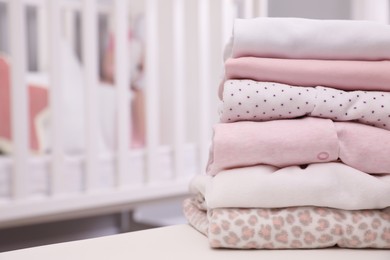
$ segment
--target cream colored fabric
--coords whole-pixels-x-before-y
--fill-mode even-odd
[[[298,166],[291,166],[280,169],[272,166],[264,165],[240,168],[222,171],[214,177],[201,175],[195,177],[191,183],[190,188],[193,193],[202,193],[206,200],[207,208],[230,208],[234,207],[245,208],[275,208],[297,206],[308,206],[329,207],[350,210],[385,208],[390,206],[390,175],[377,176],[370,175],[338,162],[318,163],[309,165],[303,169]]]

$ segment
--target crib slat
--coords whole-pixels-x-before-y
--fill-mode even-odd
[[[244,0],[244,14],[243,12],[244,17],[242,18],[252,18],[253,16],[253,8],[254,8],[253,4],[253,0]]]
[[[231,0],[221,0],[221,9],[222,7],[221,16],[221,20],[222,18],[221,25],[222,28],[221,33],[222,31],[221,39],[222,49],[224,50],[226,43],[228,42],[231,35],[232,34],[233,22],[234,17],[233,16],[233,4]]]
[[[208,151],[208,147],[210,140],[211,121],[210,120],[210,95],[211,91],[210,76],[210,30],[209,32],[210,24],[210,15],[209,11],[210,7],[210,1],[206,0],[198,0],[198,14],[199,30],[198,34],[199,44],[199,84],[200,102],[203,102],[199,106],[200,111],[199,112],[199,131],[200,157],[201,169],[203,169],[207,163]]]
[[[90,191],[93,187],[95,182],[94,178],[97,174],[98,169],[97,165],[98,161],[98,131],[97,108],[97,100],[98,68],[97,57],[98,53],[97,48],[97,25],[96,4],[95,0],[83,0],[82,26],[83,44],[83,53],[85,85],[85,100],[86,118],[85,122],[86,132],[86,174],[85,179],[86,191]]]
[[[48,36],[46,28],[47,26],[47,9],[46,5],[42,5],[41,7],[37,9],[38,31],[38,70],[40,71],[44,71],[47,69],[48,55],[47,51],[48,49]]]
[[[114,4],[115,26],[115,82],[117,94],[117,150],[117,169],[116,184],[118,187],[124,182],[123,179],[125,174],[129,171],[128,166],[128,161],[129,137],[131,134],[129,127],[130,110],[129,93],[130,82],[129,73],[130,72],[129,65],[129,42],[128,35],[129,29],[128,22],[128,10],[129,6],[127,0],[115,0]]]
[[[268,4],[268,0],[256,0],[257,2],[257,16],[260,17],[268,17],[268,8],[269,10]]]
[[[352,6],[352,18],[358,20],[370,20],[379,22],[387,24],[390,23],[390,4],[388,0],[379,0],[375,1],[361,0],[356,0],[351,2]]]
[[[175,79],[174,88],[174,156],[174,177],[178,178],[183,175],[184,167],[184,156],[185,134],[186,130],[185,125],[185,113],[186,109],[185,104],[185,65],[185,56],[184,52],[185,40],[185,30],[184,32],[185,25],[184,0],[175,0],[173,3],[173,26],[174,48],[174,75]]]
[[[11,27],[10,30],[10,48],[11,60],[10,64],[11,72],[11,109],[13,149],[14,164],[13,165],[12,190],[12,197],[16,199],[20,199],[24,197],[26,193],[26,174],[28,174],[29,141],[28,132],[29,134],[28,117],[28,95],[26,83],[26,60],[25,37],[25,12],[24,5],[22,0],[14,0],[9,2],[9,15]]]
[[[73,48],[74,48],[76,40],[76,12],[67,10],[65,11],[63,11],[64,29],[65,36],[66,38]]]
[[[64,167],[63,134],[63,127],[61,118],[63,113],[62,108],[62,91],[60,65],[62,61],[61,58],[62,55],[58,55],[58,52],[61,52],[61,41],[60,10],[58,1],[47,0],[48,14],[48,29],[50,57],[50,103],[49,101],[51,112],[51,153],[52,156],[51,161],[51,166],[50,191],[52,195],[60,192],[62,184],[61,177],[63,176],[62,172]]]
[[[146,153],[147,171],[144,180],[147,182],[151,181],[157,173],[158,152],[157,154],[159,142],[158,134],[159,132],[159,99],[158,101],[159,93],[159,86],[158,82],[159,78],[158,63],[159,62],[158,55],[158,0],[147,0],[146,4],[146,76],[146,144],[147,142]]]

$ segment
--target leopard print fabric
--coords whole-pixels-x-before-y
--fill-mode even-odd
[[[184,200],[184,213],[187,219],[192,226],[207,236],[211,247],[216,248],[261,249],[313,248],[321,248],[337,246],[345,248],[390,248],[390,208],[379,210],[356,210],[352,211],[319,207],[296,207],[272,209],[261,208],[255,209],[231,208],[211,209],[207,210],[204,200],[200,196]]]

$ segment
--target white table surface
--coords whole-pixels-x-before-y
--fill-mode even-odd
[[[363,250],[333,249],[311,250],[235,250],[213,249],[209,248],[208,241],[206,237],[187,225],[178,225],[168,227],[153,229],[98,238],[51,245],[20,250],[8,252],[0,254],[0,260],[19,260],[23,259],[45,260],[80,259],[87,260],[91,259],[96,260],[102,259],[106,260],[127,259],[150,259],[189,260],[193,259],[200,260],[216,259],[220,260],[241,259],[274,260],[272,259],[303,260],[309,259],[322,260],[336,260],[340,259],[365,260],[390,260],[390,250]]]

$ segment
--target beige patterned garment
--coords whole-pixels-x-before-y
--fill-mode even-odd
[[[184,200],[184,214],[191,225],[196,229],[207,236],[211,247],[216,248],[261,249],[313,248],[320,248],[337,246],[345,248],[390,248],[390,208],[379,210],[356,210],[352,211],[337,209],[311,206],[274,209],[258,208],[260,209],[229,208],[207,209],[203,197],[199,196]]]

